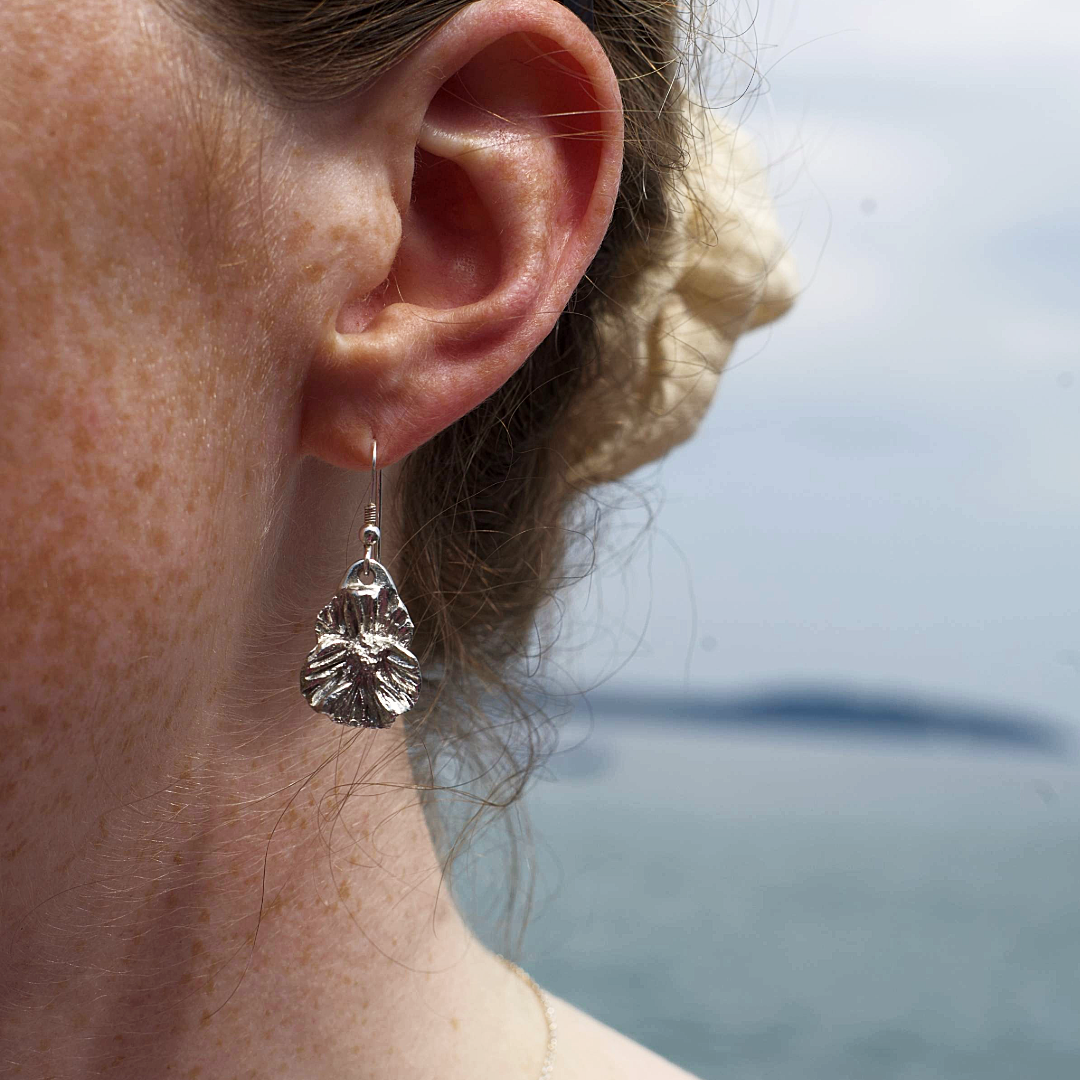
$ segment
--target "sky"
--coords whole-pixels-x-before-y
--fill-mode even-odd
[[[740,341],[712,408],[695,438],[620,486],[599,491],[607,533],[595,573],[573,591],[553,667],[577,683],[741,691],[806,682],[920,694],[1033,714],[1080,726],[1080,136],[1080,7],[1062,2],[907,3],[777,2],[726,9],[739,43],[716,59],[715,98],[759,140],[781,219],[799,265],[804,291],[787,318]]]

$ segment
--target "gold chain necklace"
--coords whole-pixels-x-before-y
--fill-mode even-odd
[[[554,1007],[548,995],[536,981],[516,963],[504,957],[498,957],[527,984],[536,996],[543,1010],[547,1029],[547,1035],[545,1055],[538,1080],[549,1080],[553,1070],[557,1041],[557,1033]]]

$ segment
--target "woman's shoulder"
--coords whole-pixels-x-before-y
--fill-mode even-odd
[[[555,1007],[558,1030],[558,1037],[555,1073],[561,1080],[699,1080],[695,1076],[560,998],[549,994]]]

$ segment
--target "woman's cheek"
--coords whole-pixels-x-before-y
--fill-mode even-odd
[[[253,556],[243,545],[259,510],[243,493],[247,463],[254,458],[248,390],[258,358],[245,348],[254,269],[217,271],[208,206],[194,196],[205,188],[200,155],[182,152],[187,134],[176,122],[178,103],[129,5],[104,1],[58,10],[52,5],[17,4],[0,11],[5,70],[0,129],[20,136],[0,140],[0,665],[0,777],[78,758],[86,764],[154,760],[155,735],[201,704],[228,650],[210,628],[232,625],[239,568]],[[54,14],[80,48],[56,47]],[[48,44],[57,61],[45,66],[34,58]],[[109,33],[79,17],[98,19],[110,16]]]

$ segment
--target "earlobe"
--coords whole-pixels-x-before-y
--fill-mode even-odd
[[[549,333],[603,239],[618,190],[622,129],[617,86],[609,64],[592,35],[555,0],[531,6],[481,0],[461,12],[396,69],[390,85],[374,88],[375,100],[391,112],[395,103],[378,95],[395,91],[397,108],[408,101],[415,116],[382,127],[386,157],[412,160],[408,200],[400,201],[401,237],[387,281],[376,292],[342,296],[334,332],[328,335],[308,371],[302,423],[302,449],[344,467],[363,468],[374,432],[387,465],[410,452],[488,397],[518,368]],[[431,71],[450,72],[434,82]]]

